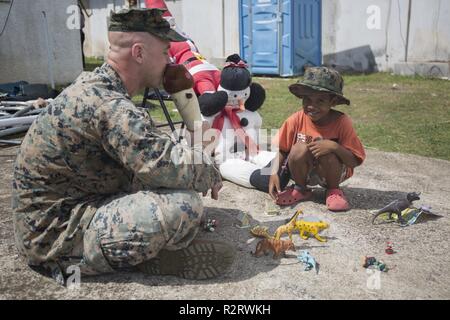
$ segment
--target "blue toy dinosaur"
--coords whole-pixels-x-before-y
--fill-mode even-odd
[[[308,251],[304,250],[297,257],[298,261],[304,264],[305,268],[305,269],[303,270],[308,271],[312,269],[315,269],[317,274],[319,271],[319,265],[315,260],[310,254]]]

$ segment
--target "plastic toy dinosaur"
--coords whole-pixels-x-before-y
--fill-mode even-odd
[[[376,212],[372,220],[372,224],[374,224],[376,218],[382,214],[388,213],[389,219],[393,220],[392,215],[396,213],[398,220],[401,224],[406,224],[402,216],[402,211],[408,208],[412,207],[413,201],[420,200],[420,193],[412,192],[406,195],[406,198],[402,199],[398,199],[390,203],[386,206]]]
[[[321,237],[320,237],[319,233],[323,230],[329,228],[329,224],[328,223],[321,220],[313,221],[307,221],[306,219],[302,219],[295,222],[295,226],[294,228],[298,230],[299,234],[302,239],[307,240],[309,237],[311,235],[319,241],[322,242],[326,242],[327,240]]]
[[[256,237],[263,238],[271,239],[274,237],[268,233],[268,227],[258,225],[258,226],[253,227],[250,231],[251,234]]]
[[[289,250],[294,251],[296,251],[295,247],[292,241],[290,240],[279,240],[275,239],[271,238],[273,239],[263,239],[257,244],[254,255],[255,257],[259,257],[263,254],[261,253],[268,254],[270,250],[274,252],[273,259],[274,259],[278,258],[281,254],[285,255],[285,251]]]
[[[298,261],[304,264],[304,270],[307,271],[312,270],[310,269],[315,269],[317,274],[319,271],[319,264],[315,261],[314,257],[312,257],[308,251],[304,250],[297,257]]]
[[[297,217],[301,214],[303,214],[304,213],[300,210],[298,210],[292,217],[289,221],[289,222],[277,228],[277,229],[274,236],[275,239],[279,240],[283,234],[287,233],[289,236],[290,240],[292,240],[292,232],[294,231],[296,223]]]

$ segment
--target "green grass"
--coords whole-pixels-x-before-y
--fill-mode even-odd
[[[85,60],[85,66],[84,70],[87,71],[92,71],[97,67],[102,65],[104,61],[105,60],[97,58],[91,57],[86,57]]]
[[[159,102],[155,100],[147,100],[147,104],[151,107],[149,109],[152,119],[157,123],[167,123],[167,121],[161,107],[159,107]],[[173,121],[180,121],[182,120],[173,102],[169,101],[165,101],[166,106]],[[140,93],[132,98],[132,101],[136,104],[140,106],[143,100],[143,93]]]
[[[350,106],[340,106],[336,108],[349,115],[363,144],[367,147],[388,151],[407,153],[448,160],[450,160],[450,81],[417,77],[407,77],[391,75],[386,73],[377,73],[369,75],[346,75],[344,93],[352,102]],[[266,101],[260,112],[263,118],[263,127],[269,129],[277,129],[289,115],[299,110],[302,101],[289,93],[288,86],[296,81],[296,79],[266,78],[255,77],[254,81],[263,85],[267,93]],[[161,108],[156,106],[150,109],[150,113],[156,122],[166,122]],[[180,120],[179,114],[175,110],[174,103],[168,102],[167,107],[174,121]],[[103,62],[93,59],[88,59],[90,71]],[[140,104],[142,100],[142,94],[132,98],[135,103]],[[393,89],[395,83],[397,88]]]

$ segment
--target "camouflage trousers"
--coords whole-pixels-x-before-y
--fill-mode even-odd
[[[84,234],[83,241],[75,251],[75,255],[83,256],[82,261],[76,264],[80,269],[82,274],[89,275],[108,273],[135,266],[156,256],[161,249],[170,250],[177,250],[187,247],[197,234],[203,213],[203,205],[200,197],[195,191],[181,190],[161,190],[157,191],[142,191],[132,194],[116,196],[106,200],[97,209],[89,225]],[[67,261],[60,264],[64,269],[73,264]]]

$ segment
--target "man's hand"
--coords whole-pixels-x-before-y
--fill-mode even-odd
[[[220,182],[216,184],[211,188],[211,198],[215,200],[218,200],[219,196],[219,192],[223,185],[222,182]],[[207,195],[207,191],[205,191],[204,193],[203,191],[203,196],[205,196]]]
[[[198,145],[202,144],[204,151],[210,151],[210,153],[214,152],[215,147],[217,146],[220,133],[219,131],[211,128],[210,124],[206,121],[202,121],[201,128],[197,126],[196,130],[201,130],[201,132],[195,132],[187,129],[190,139],[188,139],[191,146]]]
[[[335,152],[339,145],[335,142],[331,140],[317,140],[319,141],[314,141],[308,144],[307,145],[308,148],[316,159],[317,159],[322,156]]]
[[[269,183],[269,193],[273,200],[276,200],[278,197],[278,193],[281,192],[280,181],[278,174],[273,174],[270,176]]]

